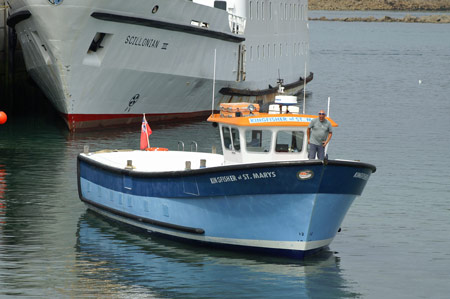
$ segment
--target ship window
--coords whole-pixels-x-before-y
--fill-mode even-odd
[[[260,9],[260,5],[259,1],[255,2],[257,3],[256,8],[256,19],[258,20],[260,19],[260,15],[259,11]]]
[[[271,147],[271,138],[272,134],[271,131],[265,130],[247,130],[246,133],[246,148],[248,152],[269,152]]]
[[[270,20],[272,20],[272,2],[269,2],[269,12]]]
[[[265,20],[264,11],[265,2],[262,2],[261,5],[261,10],[262,20]]]
[[[280,16],[280,19],[283,20],[283,6],[284,8],[283,3],[280,3],[280,14],[279,12]]]
[[[276,152],[293,152],[297,153],[302,151],[303,147],[304,133],[303,131],[279,131],[277,134],[276,140],[276,144],[275,148]]]
[[[220,9],[225,10],[226,12],[227,8],[227,2],[225,1],[214,1],[214,7]]]
[[[209,28],[209,23],[204,22],[195,20],[191,20],[191,25],[194,26],[200,27],[203,28]]]

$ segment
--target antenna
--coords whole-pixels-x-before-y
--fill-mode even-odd
[[[306,56],[305,58],[305,71],[304,78],[303,82],[304,80],[303,94],[304,98],[303,101],[304,99],[303,108],[303,114],[307,113],[306,112],[306,89],[307,71]]]
[[[328,101],[327,114],[329,118],[330,116],[329,112],[330,110],[330,102],[331,98],[329,97],[328,97]]]
[[[216,69],[216,49],[214,49],[214,62],[213,75],[213,79],[212,96],[212,115],[214,112],[214,105],[215,89],[215,85]]]
[[[277,82],[278,86],[278,92],[280,93],[284,93],[284,89],[283,84],[284,80],[282,78],[281,80],[280,71],[278,68],[278,78]]]

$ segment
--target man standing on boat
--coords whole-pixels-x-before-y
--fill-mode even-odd
[[[307,135],[309,147],[308,158],[311,159],[315,159],[317,154],[317,159],[323,160],[324,158],[325,147],[329,142],[332,136],[332,126],[330,122],[325,118],[326,114],[324,110],[320,110],[319,114],[319,118],[312,119],[308,127],[307,131]]]

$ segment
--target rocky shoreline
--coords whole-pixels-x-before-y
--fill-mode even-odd
[[[332,0],[308,0],[308,6],[310,10],[386,10],[409,11],[450,11],[450,0],[338,0],[340,1]]]
[[[376,18],[372,16],[370,17],[357,17],[335,18],[327,18],[323,16],[319,18],[309,18],[309,20],[324,21],[330,21],[353,22],[394,22],[417,23],[450,23],[450,15],[440,15],[420,16],[420,17],[409,15],[409,14],[402,18],[394,18],[387,16],[380,18]]]
[[[450,4],[450,0],[341,0],[337,1],[333,0],[308,0],[309,10],[344,10],[351,11],[360,10],[364,11],[371,10],[402,11],[445,11],[450,12]],[[395,22],[418,23],[450,23],[450,13],[448,14],[444,14],[423,16],[415,16],[408,14],[402,18],[394,18],[387,16],[381,18],[367,17],[325,18],[327,17],[313,18],[309,20],[328,21],[359,22]]]

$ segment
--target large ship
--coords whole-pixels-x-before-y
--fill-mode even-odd
[[[172,120],[199,117],[210,114],[222,102],[248,102],[261,104],[273,101],[282,77],[286,94],[297,95],[312,78],[312,74],[309,70],[309,39],[307,9],[307,0],[229,0],[223,1],[201,0],[9,0],[8,25],[14,29],[23,51],[27,71],[63,117],[71,131],[82,129],[120,125],[140,122],[144,112],[151,121]]]

